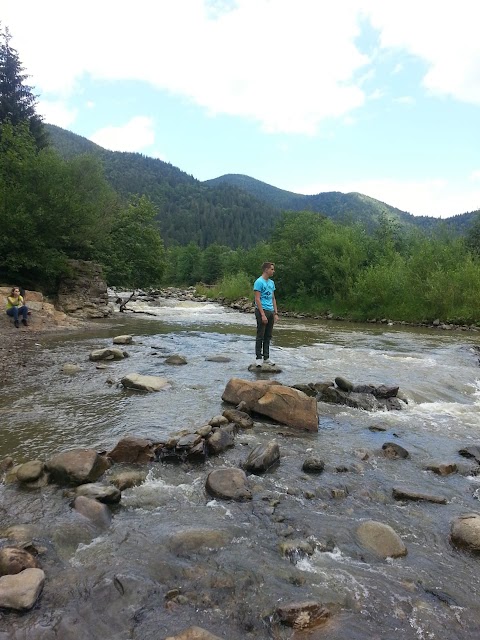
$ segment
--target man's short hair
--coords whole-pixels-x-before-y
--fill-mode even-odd
[[[274,263],[272,262],[264,262],[262,265],[262,272],[264,272],[268,269],[273,266],[274,268]]]

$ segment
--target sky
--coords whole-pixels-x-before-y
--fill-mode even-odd
[[[416,215],[443,217],[480,209],[480,1],[472,0],[185,0],[0,0],[0,22],[11,31],[12,41],[38,97],[37,109],[45,121],[63,127],[112,150],[139,152],[169,162],[202,181],[229,173],[244,174],[294,193],[314,194],[326,191],[359,192]]]

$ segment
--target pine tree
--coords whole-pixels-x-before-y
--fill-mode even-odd
[[[10,44],[11,34],[6,27],[0,34],[0,127],[4,122],[9,122],[14,126],[24,122],[28,122],[30,131],[34,137],[38,148],[46,147],[47,137],[41,117],[36,114],[37,99],[33,92],[33,88],[26,83],[29,76],[25,73],[17,52]]]

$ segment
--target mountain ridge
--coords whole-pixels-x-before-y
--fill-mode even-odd
[[[169,163],[138,153],[110,151],[79,135],[54,125],[46,124],[53,148],[66,159],[85,153],[92,154],[102,162],[107,180],[123,198],[134,194],[147,195],[158,208],[158,223],[166,244],[187,244],[192,241],[202,247],[215,243],[235,247],[248,247],[268,238],[282,211],[299,211],[306,210],[321,214],[340,224],[358,223],[370,232],[385,220],[405,229],[420,228],[428,232],[441,228],[457,234],[464,233],[476,217],[478,212],[461,213],[446,219],[423,216],[416,216],[361,193],[323,192],[313,195],[296,194],[242,174],[226,174],[203,182]]]

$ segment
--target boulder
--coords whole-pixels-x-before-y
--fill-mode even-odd
[[[245,402],[249,410],[269,417],[278,422],[296,428],[316,432],[318,431],[318,421],[317,404],[314,398],[310,397],[295,389],[278,384],[272,381],[258,381],[254,382],[236,378],[232,378],[227,384],[222,396],[222,400],[236,405],[241,402]]]
[[[204,629],[196,626],[191,626],[178,634],[174,636],[169,636],[164,640],[225,640],[217,635],[215,635]]]
[[[45,579],[45,574],[40,568],[28,568],[15,575],[7,575],[0,577],[0,608],[12,609],[20,611],[25,611],[31,609],[36,602],[42,590]]]
[[[170,385],[166,378],[155,376],[143,375],[136,373],[129,373],[121,379],[121,384],[126,388],[137,390],[148,391],[150,392],[159,391]]]
[[[248,471],[255,473],[264,472],[274,464],[280,460],[280,452],[278,444],[274,441],[272,441],[266,444],[260,444],[251,451],[243,466]]]
[[[432,463],[428,465],[427,464],[426,469],[441,476],[446,476],[457,472],[458,468],[456,463]]]
[[[165,359],[165,364],[174,365],[183,365],[187,364],[187,360],[184,357],[177,354],[175,354],[170,356]]]
[[[217,469],[209,473],[206,482],[206,489],[208,493],[214,497],[239,501],[249,499],[253,496],[248,488],[247,478],[245,473],[242,469],[234,468],[229,469],[225,468],[223,469]]]
[[[451,532],[450,539],[452,544],[458,547],[466,549],[477,554],[480,553],[480,514],[476,513],[469,513],[460,516],[453,521],[451,528]]]
[[[6,547],[0,550],[0,576],[17,574],[28,568],[38,568],[39,565],[35,557],[30,553],[24,549],[13,547]]]
[[[324,461],[318,458],[314,457],[310,457],[305,460],[303,464],[302,469],[305,473],[315,474],[319,474],[323,472],[325,465]]]
[[[169,536],[167,545],[169,550],[177,554],[182,554],[201,551],[202,550],[217,549],[226,546],[232,539],[232,534],[224,530],[219,530],[202,528],[196,529],[189,529],[176,532]]]
[[[298,629],[304,629],[314,627],[324,622],[330,617],[331,613],[323,604],[315,601],[304,601],[306,602],[290,603],[283,604],[276,608],[276,613],[280,621],[286,625]]]
[[[30,483],[38,480],[42,475],[45,469],[45,465],[43,461],[38,460],[34,460],[23,464],[18,467],[16,472],[17,478],[20,482]]]
[[[140,485],[144,483],[146,479],[146,472],[138,471],[124,471],[116,474],[110,477],[110,482],[121,491],[130,488]]]
[[[407,549],[400,537],[393,528],[386,524],[374,521],[365,521],[357,528],[357,536],[362,546],[380,556],[384,558],[391,557],[395,558],[407,555]]]
[[[219,416],[214,416],[209,422],[208,424],[212,427],[219,427],[223,425],[225,425],[229,423],[229,419],[222,415],[217,415]]]
[[[239,428],[244,429],[249,429],[254,426],[254,422],[250,415],[244,411],[240,411],[236,409],[228,409],[223,412],[223,416],[230,422],[235,423]]]
[[[108,453],[108,457],[115,463],[147,463],[153,461],[155,458],[155,446],[151,441],[143,438],[132,436],[128,436],[121,439],[112,451]]]
[[[214,430],[207,440],[207,446],[208,450],[211,454],[216,455],[220,453],[230,447],[234,447],[234,436],[232,432],[224,428],[219,428]]]
[[[115,348],[103,348],[92,351],[89,355],[89,360],[94,362],[102,360],[121,360],[125,358],[125,353],[121,349]]]
[[[395,443],[391,442],[387,442],[382,445],[382,449],[386,458],[393,459],[404,459],[409,458],[409,453],[406,449],[399,445]]]
[[[91,482],[95,482],[111,465],[106,458],[98,454],[95,450],[89,449],[76,449],[58,454],[45,463],[48,471],[49,471],[54,482],[63,483],[79,484]]]
[[[121,498],[121,491],[111,483],[107,485],[98,483],[88,483],[80,485],[76,488],[75,493],[76,496],[83,496],[94,499],[106,504],[114,504],[120,502]]]
[[[106,505],[94,499],[83,496],[77,496],[73,503],[73,508],[79,513],[97,526],[104,528],[110,526],[112,517],[110,511]]]
[[[69,375],[73,375],[81,371],[81,367],[77,364],[71,363],[64,363],[62,366],[62,372]]]
[[[113,338],[113,344],[119,344],[123,345],[132,344],[133,340],[133,339],[132,335],[121,335]]]
[[[340,376],[339,376],[335,378],[335,383],[339,389],[347,393],[352,391],[354,387],[353,383],[346,379]]]
[[[393,497],[398,500],[425,501],[440,504],[447,504],[447,500],[445,497],[426,494],[399,488],[393,488],[392,493]]]

